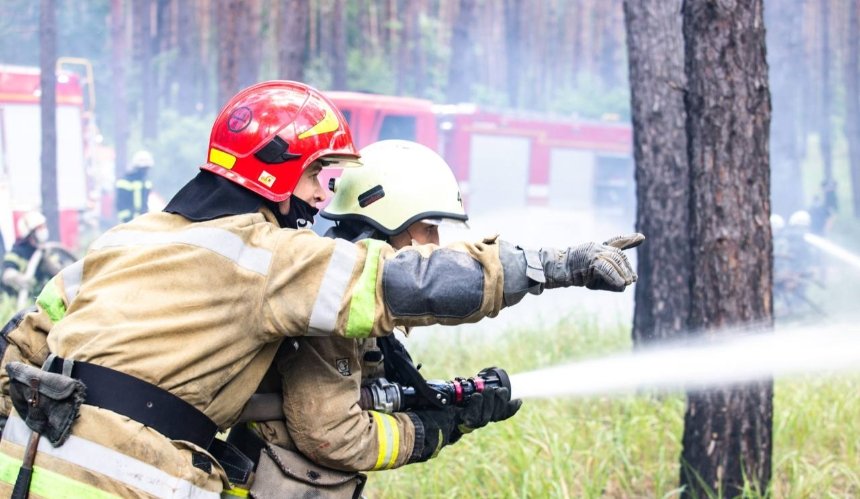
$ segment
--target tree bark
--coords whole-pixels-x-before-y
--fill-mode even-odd
[[[685,84],[684,57],[680,10],[681,0],[626,0],[624,4],[630,77],[637,198],[637,230],[647,235],[649,241],[638,249],[638,283],[636,288],[633,335],[637,347],[656,340],[674,337],[686,329],[690,302],[691,252],[689,244],[689,172],[685,125],[684,90]]]
[[[847,42],[845,76],[846,102],[845,132],[848,145],[850,170],[851,172],[853,212],[855,218],[860,218],[860,11],[860,0],[849,0],[849,16],[847,34],[848,38]]]
[[[830,11],[829,0],[819,0],[821,12],[821,26],[820,30],[821,44],[821,103],[819,128],[820,136],[820,146],[824,171],[823,175],[825,183],[831,181],[833,177],[832,166],[832,101],[831,94],[833,87],[830,74],[831,66],[831,61],[830,33],[831,29],[830,22]]]
[[[347,60],[346,17],[346,9],[345,0],[335,0],[331,20],[333,31],[332,62],[331,60],[332,76],[332,90],[347,90]]]
[[[239,37],[246,35],[240,32],[243,6],[241,0],[224,0],[217,3],[218,49],[218,76],[217,109],[223,107],[240,88],[239,71],[240,58],[239,49]]]
[[[140,73],[140,85],[142,96],[141,100],[142,112],[142,134],[144,141],[153,141],[156,137],[157,116],[156,73],[152,64],[153,52],[152,21],[153,4],[152,0],[138,0],[132,2],[133,8],[135,51],[135,57]]]
[[[505,0],[504,6],[505,32],[506,67],[506,80],[507,92],[510,105],[515,108],[519,106],[520,102],[520,93],[519,86],[522,69],[522,40],[521,33],[522,3],[518,0]]]
[[[308,37],[310,21],[310,2],[303,0],[285,0],[280,3],[277,39],[279,43],[278,56],[278,72],[280,78],[298,81],[304,81],[304,68],[308,50]]]
[[[262,5],[261,0],[245,0],[240,2],[240,7],[235,11],[237,16],[234,20],[239,27],[236,33],[238,46],[236,48],[236,68],[237,90],[245,88],[258,82],[258,75],[261,64],[263,40],[262,25]]]
[[[693,263],[690,328],[711,335],[726,335],[716,329],[748,325],[768,328],[772,323],[772,243],[770,225],[768,138],[770,113],[762,6],[762,0],[685,0],[682,8],[685,51],[687,129],[691,187],[691,236]],[[743,385],[689,393],[683,439],[681,482],[686,497],[702,497],[713,491],[732,498],[741,494],[745,484],[765,495],[771,475],[772,425],[772,380]]]
[[[178,43],[178,55],[175,76],[177,84],[177,108],[182,116],[190,116],[195,112],[198,99],[194,93],[195,84],[194,71],[199,65],[195,56],[193,47],[200,43],[200,37],[193,13],[193,4],[189,1],[178,0],[177,4]]]
[[[448,77],[447,100],[452,103],[471,101],[471,85],[475,80],[476,68],[475,43],[473,30],[477,23],[476,18],[477,0],[458,0],[459,10],[453,28],[451,43],[452,51]]]
[[[128,117],[125,68],[127,63],[126,54],[125,21],[124,2],[120,0],[111,0],[111,55],[113,109],[114,117],[113,129],[114,135],[115,164],[114,173],[116,178],[120,178],[124,173],[128,156],[127,150],[128,130]]]
[[[57,238],[60,234],[58,194],[57,185],[57,134],[56,111],[56,71],[57,49],[56,0],[41,0],[40,5],[39,32],[40,83],[41,137],[41,210],[47,219],[48,229]]]
[[[787,217],[792,213],[804,207],[803,202],[802,176],[800,169],[802,157],[799,146],[804,137],[804,131],[801,124],[803,87],[802,81],[804,55],[802,36],[803,0],[766,0],[765,10],[767,31],[768,59],[770,70],[770,86],[773,103],[770,156],[772,181],[772,211]]]

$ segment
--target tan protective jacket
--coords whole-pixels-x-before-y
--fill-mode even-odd
[[[503,273],[496,241],[452,246],[446,250],[446,275],[457,276],[450,288],[435,286],[440,302],[418,295],[418,309],[397,292],[420,288],[424,270],[439,249],[432,247],[415,247],[421,256],[399,254],[383,243],[368,240],[357,244],[319,237],[307,230],[280,230],[269,211],[196,222],[168,213],[151,213],[110,230],[92,245],[85,258],[63,271],[62,287],[49,284],[39,298],[55,323],[48,338],[49,349],[63,358],[94,363],[145,380],[189,402],[224,429],[232,425],[268,367],[283,335],[346,336],[356,338],[388,334],[395,326],[416,326],[434,323],[456,324],[496,315],[503,305]],[[125,497],[216,497],[227,481],[217,464],[208,470],[193,466],[193,453],[206,456],[206,451],[186,442],[171,441],[153,429],[107,410],[85,405],[67,443],[56,449],[43,440],[40,445],[32,489],[34,495],[60,487],[81,492],[107,491]],[[26,442],[26,428],[13,411],[0,446],[0,495],[9,492]],[[452,318],[444,306],[466,292],[477,305],[462,316]],[[479,286],[457,286],[470,271],[473,284],[477,267]],[[412,278],[405,275],[415,263]]]
[[[295,341],[296,348],[283,348],[276,361],[282,384],[286,428],[282,423],[271,422],[260,424],[260,432],[265,439],[276,445],[300,452],[316,463],[343,471],[366,471],[396,468],[408,463],[414,448],[415,430],[413,423],[405,413],[387,414],[375,411],[364,411],[358,405],[361,384],[385,375],[381,360],[370,362],[368,352],[379,352],[374,339],[358,341],[340,338],[300,338]]]

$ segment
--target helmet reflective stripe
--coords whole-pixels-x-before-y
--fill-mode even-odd
[[[376,426],[379,451],[378,458],[372,470],[390,469],[395,465],[399,454],[400,438],[400,434],[396,419],[390,415],[373,411],[368,411],[372,416]]]
[[[45,436],[38,448],[38,452],[123,483],[130,487],[157,497],[220,498],[220,493],[207,491],[186,480],[171,475],[155,466],[133,458],[114,450],[73,434],[61,447],[54,447],[47,444]],[[21,446],[26,446],[31,431],[18,415],[11,415],[4,430],[3,440]],[[57,489],[53,489],[46,494],[39,494],[45,497],[53,496]],[[37,466],[37,470],[44,471],[44,467]]]
[[[363,168],[345,171],[334,183],[334,195],[331,203],[320,215],[331,220],[356,220],[368,223],[387,235],[400,233],[413,223],[422,220],[442,219],[464,221],[468,219],[463,207],[457,182],[450,168],[443,158],[427,147],[414,142],[402,140],[385,140],[370,145],[361,150]]]

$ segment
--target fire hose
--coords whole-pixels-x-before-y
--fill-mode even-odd
[[[510,378],[504,369],[494,367],[481,370],[476,376],[468,378],[457,377],[452,380],[426,380],[428,390],[420,390],[412,386],[407,386],[380,378],[376,379],[372,384],[362,387],[359,402],[361,409],[387,413],[400,412],[410,409],[417,409],[452,405],[459,406],[467,406],[473,394],[482,392],[489,387],[504,387],[511,390]],[[239,422],[280,420],[284,418],[282,396],[278,393],[259,393],[253,395],[240,415]]]

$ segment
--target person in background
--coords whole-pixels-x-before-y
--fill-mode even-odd
[[[392,336],[364,339],[305,337],[283,345],[274,362],[278,373],[270,373],[262,390],[283,395],[279,421],[251,422],[232,429],[227,440],[256,462],[256,475],[249,489],[252,497],[303,497],[313,493],[333,493],[332,487],[304,481],[290,473],[289,466],[279,464],[296,462],[295,451],[322,468],[315,473],[340,476],[350,481],[352,489],[343,491],[345,498],[359,494],[366,477],[358,472],[396,468],[434,458],[442,447],[457,442],[463,434],[515,415],[522,401],[511,400],[508,388],[488,385],[481,393],[474,394],[465,406],[391,411],[382,404],[378,407],[360,407],[361,393],[383,393],[392,381],[408,386],[424,382],[402,344]],[[321,216],[336,222],[326,235],[356,242],[365,239],[384,241],[396,249],[426,244],[439,245],[439,227],[446,224],[464,225],[467,219],[457,182],[445,159],[421,144],[403,140],[383,140],[360,150],[364,167],[347,170],[333,183],[334,198]],[[245,495],[248,491],[238,483],[232,494]]]
[[[116,210],[118,222],[123,223],[127,222],[138,216],[148,212],[148,199],[153,183],[148,179],[149,171],[154,165],[153,155],[147,150],[139,150],[134,154],[127,173],[116,182]]]
[[[53,275],[46,275],[38,270],[31,273],[27,271],[33,254],[49,239],[49,232],[45,216],[37,211],[30,211],[23,214],[16,223],[18,238],[4,257],[0,279],[4,293],[10,296],[17,296],[19,292],[23,290],[30,292],[40,283],[44,284]]]

